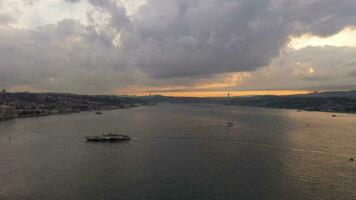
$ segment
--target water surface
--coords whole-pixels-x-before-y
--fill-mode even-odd
[[[275,200],[296,199],[311,200],[345,199],[356,200],[356,162],[350,162],[351,157],[356,158],[356,115],[340,114],[331,118],[331,113],[309,112],[297,112],[293,110],[250,108],[230,106],[195,104],[162,104],[152,107],[141,107],[130,109],[106,111],[103,116],[88,112],[74,114],[22,119],[0,122],[0,199],[74,199],[221,199],[271,199]],[[133,137],[132,141],[120,143],[85,143],[82,137],[116,129]],[[226,121],[234,122],[234,127],[226,127]]]

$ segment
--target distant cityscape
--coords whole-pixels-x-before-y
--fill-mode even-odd
[[[332,92],[317,92],[301,95],[275,96],[268,95],[264,96],[236,97],[231,97],[228,93],[226,97],[205,98],[191,97],[169,97],[157,95],[153,95],[137,97],[104,95],[84,95],[60,93],[32,93],[26,92],[16,93],[6,92],[4,89],[0,94],[0,119],[11,119],[25,117],[46,116],[46,115],[71,113],[85,111],[101,111],[105,110],[129,108],[144,105],[153,105],[157,103],[204,103],[230,105],[271,108],[292,109],[311,111],[335,112],[352,113],[356,113],[356,91]]]
[[[53,93],[27,93],[29,92],[14,93],[6,92],[4,89],[0,94],[0,119],[8,119],[25,117],[46,116],[46,115],[71,113],[85,111],[97,111],[135,107],[141,105],[147,105],[148,103],[142,99],[116,96],[92,95],[79,95],[75,94]]]
[[[183,103],[210,103],[228,105],[271,108],[288,109],[292,109],[308,111],[336,112],[349,113],[356,113],[356,91],[345,91],[323,92],[319,92],[315,91],[315,92],[309,94],[291,95],[280,96],[270,95],[255,96],[235,97],[231,97],[229,93],[225,98],[219,97],[200,98],[194,97],[169,97],[156,95],[144,98],[150,102],[160,103],[160,102]]]

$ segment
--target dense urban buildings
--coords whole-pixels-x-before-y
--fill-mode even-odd
[[[6,106],[2,106],[6,112],[6,116],[13,116],[7,113],[16,113],[18,117],[23,117],[42,116],[54,114],[61,114],[77,112],[84,111],[105,110],[121,108],[125,108],[134,107],[139,105],[148,104],[144,100],[136,98],[113,96],[95,95],[97,96],[85,95],[68,94],[58,93],[16,93],[2,92],[0,95],[0,105],[8,105]]]
[[[356,113],[356,91],[349,91],[347,92],[330,92],[312,93],[304,95],[273,96],[271,95],[242,97],[208,97],[204,98],[190,97],[169,97],[157,95],[151,96],[132,97],[126,96],[84,95],[57,93],[14,93],[4,92],[0,93],[0,106],[1,104],[0,115],[0,119],[9,119],[17,117],[25,117],[42,116],[54,114],[61,114],[85,111],[94,111],[134,107],[140,105],[151,105],[157,103],[204,103],[243,106],[272,108],[293,109],[312,111]]]
[[[356,91],[337,91],[335,92],[314,92],[309,94],[277,96],[275,95],[250,96],[238,97],[233,97],[229,96],[224,98],[218,97],[208,97],[204,98],[190,97],[172,97],[158,96],[146,97],[147,100],[158,103],[160,102],[183,103],[209,103],[229,105],[243,106],[256,107],[275,108],[286,109],[295,109],[309,111],[337,112],[350,113],[356,113]]]
[[[15,108],[10,106],[0,105],[0,120],[5,119],[12,119],[16,117],[16,112]]]

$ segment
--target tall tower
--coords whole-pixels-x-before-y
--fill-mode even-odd
[[[230,98],[230,93],[228,93],[227,96],[227,98]]]

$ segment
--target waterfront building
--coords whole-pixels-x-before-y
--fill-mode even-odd
[[[12,119],[16,118],[16,112],[15,108],[10,106],[0,105],[0,120],[5,119]]]

